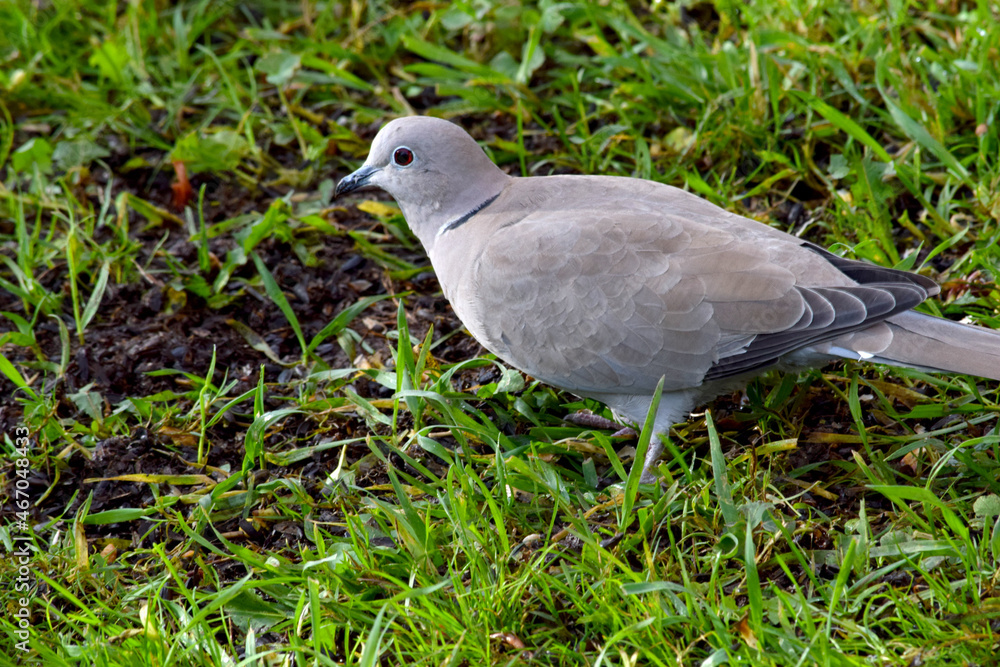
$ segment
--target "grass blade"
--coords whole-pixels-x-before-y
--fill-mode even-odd
[[[619,522],[619,530],[623,531],[632,523],[632,515],[637,495],[646,455],[652,438],[659,435],[653,432],[659,404],[662,397],[662,390],[665,379],[665,375],[659,381],[654,391],[653,398],[637,442],[635,457],[628,475],[625,486],[621,518]]]
[[[708,432],[713,476],[716,494],[724,520],[728,529],[732,529],[739,520],[739,513],[733,500],[732,491],[729,483],[727,462],[721,448],[721,444],[710,411],[706,411],[706,428]]]
[[[302,353],[302,362],[306,361],[308,357],[308,350],[301,327],[295,314],[283,292],[256,252],[252,252],[251,256],[261,277],[266,293],[279,308],[282,312],[291,326],[299,342]]]

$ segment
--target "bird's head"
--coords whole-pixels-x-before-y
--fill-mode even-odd
[[[339,196],[368,187],[380,188],[392,196],[399,205],[408,223],[428,251],[440,229],[467,214],[498,194],[505,186],[509,177],[494,164],[471,136],[458,126],[446,120],[430,117],[405,117],[388,122],[377,134],[365,163],[336,186],[335,195]]]

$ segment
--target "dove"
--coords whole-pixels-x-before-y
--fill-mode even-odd
[[[471,335],[498,358],[548,385],[603,402],[621,422],[641,425],[649,412],[658,382],[664,380],[653,433],[665,436],[695,408],[773,368],[792,370],[843,358],[1000,380],[1000,332],[919,313],[911,309],[940,290],[935,282],[925,276],[848,259],[765,224],[724,210],[696,195],[665,184],[637,178],[593,175],[510,176],[496,166],[473,138],[459,126],[444,119],[416,116],[391,120],[377,133],[364,164],[337,184],[336,197],[365,188],[380,188],[392,196],[427,254],[446,298]],[[654,467],[663,447],[656,436],[642,462],[641,482],[656,482]]]

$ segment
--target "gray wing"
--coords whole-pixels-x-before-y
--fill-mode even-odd
[[[651,391],[663,375],[668,390],[696,387],[706,380],[728,378],[764,368],[788,352],[861,329],[917,304],[937,287],[926,278],[842,259],[755,222],[730,215],[706,203],[712,215],[734,218],[732,229],[694,221],[686,210],[682,215],[629,209],[624,203],[621,210],[583,217],[567,211],[538,211],[497,230],[473,265],[470,277],[476,305],[470,329],[491,351],[540,380],[581,393]]]
[[[767,367],[789,352],[822,343],[850,333],[866,329],[893,316],[911,309],[925,299],[939,292],[939,287],[935,282],[921,275],[877,266],[864,262],[841,258],[813,244],[804,243],[799,247],[820,256],[813,260],[817,266],[824,263],[835,268],[856,284],[832,286],[805,286],[797,283],[795,290],[804,301],[803,315],[796,323],[784,330],[759,335],[741,354],[721,357],[706,375],[706,379],[724,378]]]

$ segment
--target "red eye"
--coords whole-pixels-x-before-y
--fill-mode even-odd
[[[413,162],[414,156],[413,152],[409,149],[405,147],[400,147],[395,150],[393,154],[393,159],[394,163],[400,166],[408,166]]]

